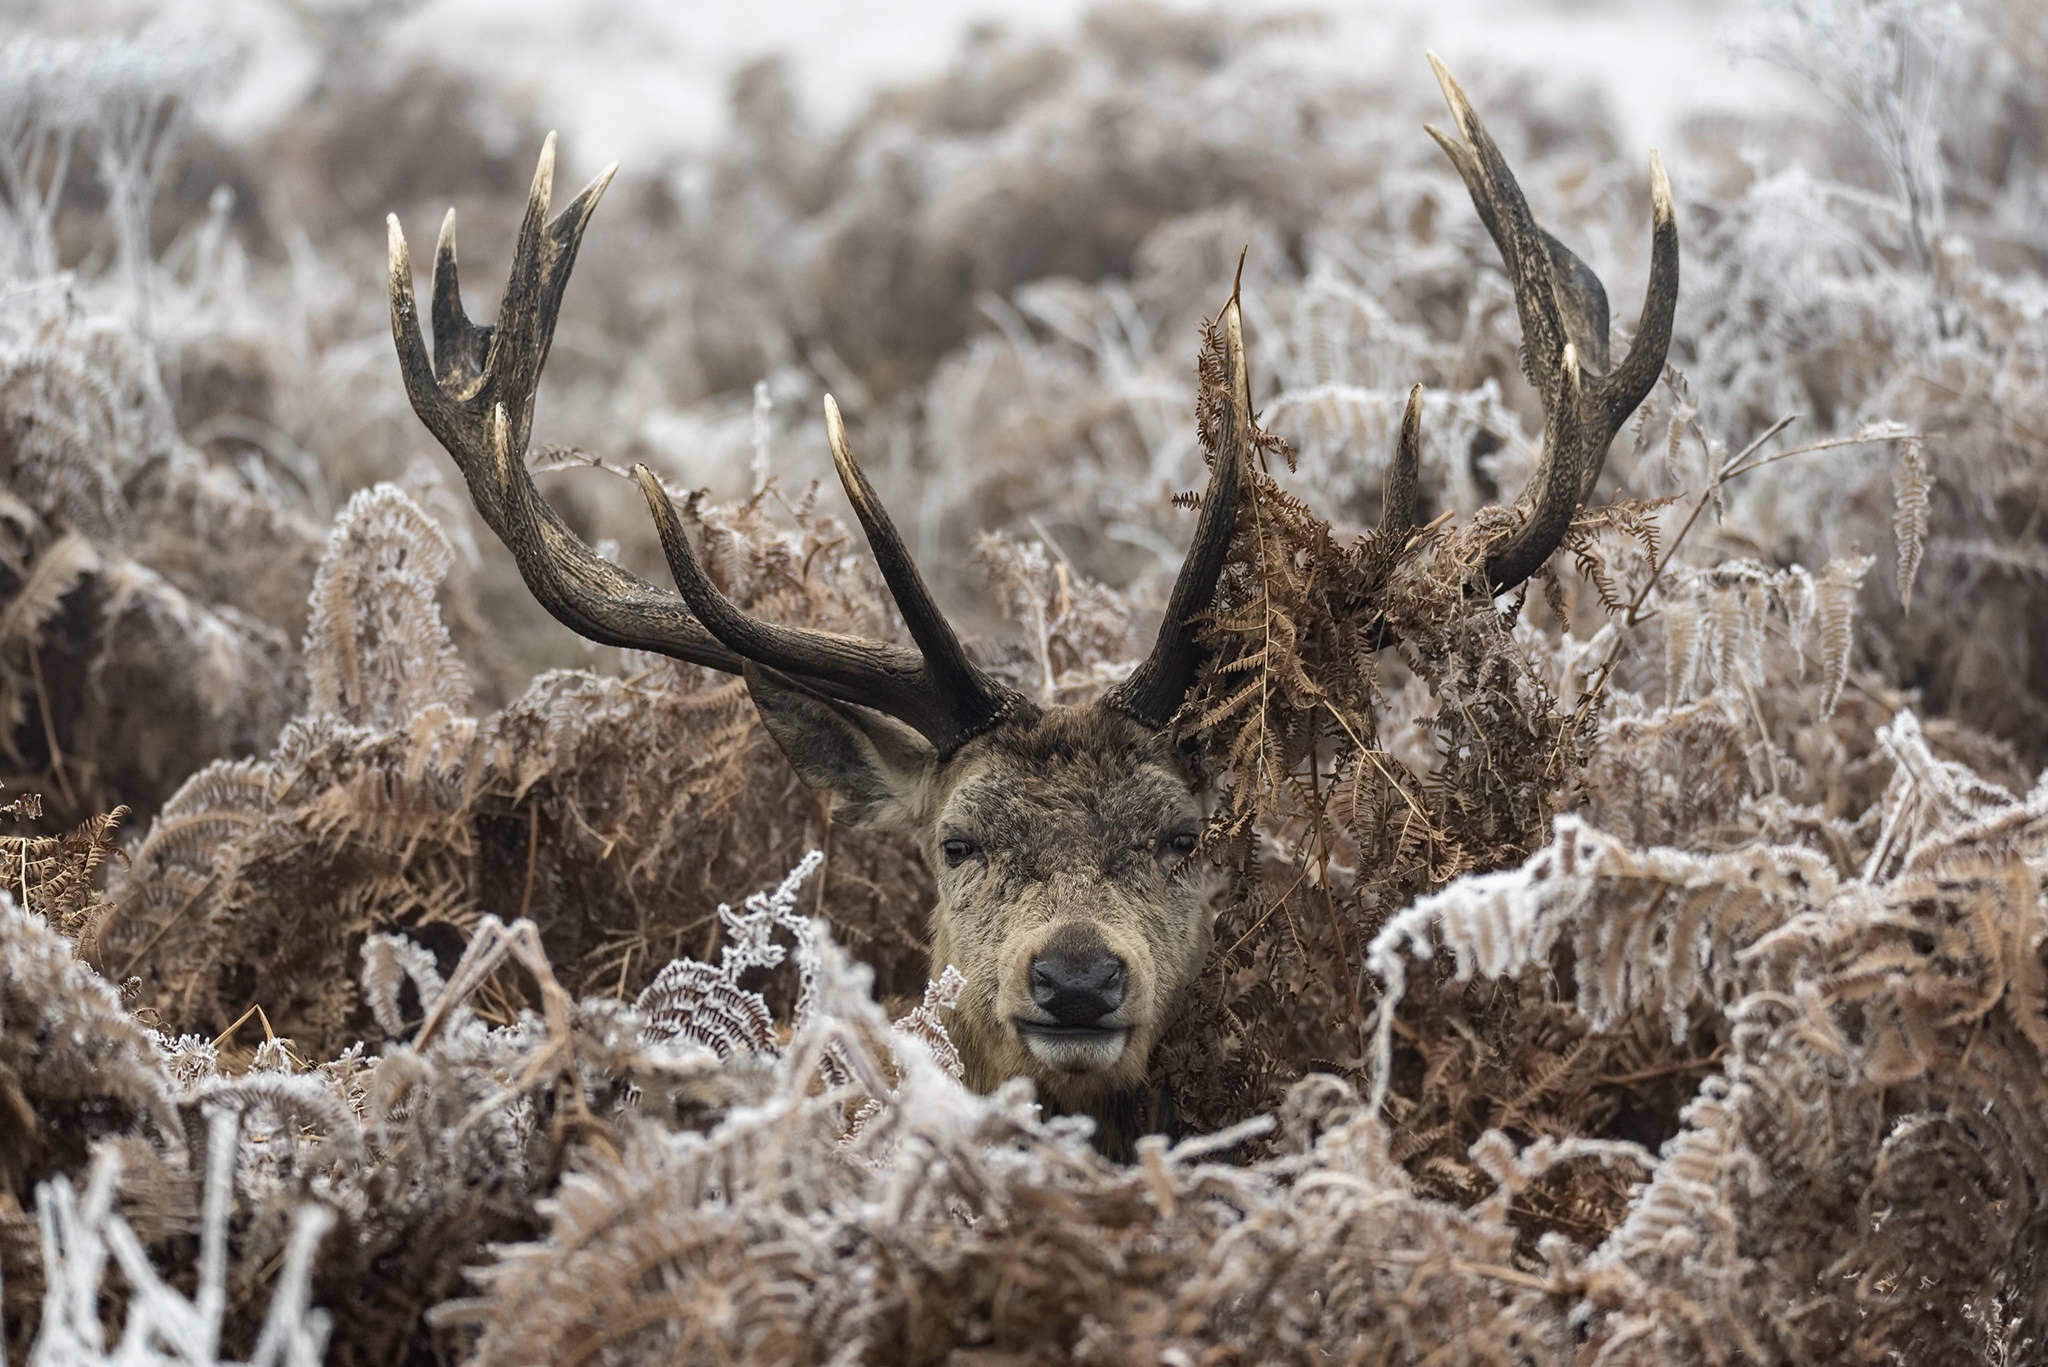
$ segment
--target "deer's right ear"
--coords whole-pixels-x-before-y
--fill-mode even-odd
[[[765,726],[801,780],[809,787],[832,794],[831,817],[850,826],[903,831],[916,830],[937,757],[934,747],[909,726],[875,712],[829,699],[764,666],[748,663],[743,672],[748,691]]]

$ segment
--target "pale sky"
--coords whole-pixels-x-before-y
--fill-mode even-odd
[[[531,98],[537,117],[569,134],[584,157],[629,161],[710,141],[721,127],[727,74],[740,62],[775,51],[792,57],[812,115],[831,123],[852,113],[876,85],[935,70],[971,22],[993,20],[1020,32],[1053,34],[1071,28],[1087,6],[1084,0],[898,0],[861,4],[824,0],[429,0],[400,24],[393,38],[487,73]],[[1323,10],[1336,18],[1334,33],[1309,47],[1304,58],[1376,70],[1404,63],[1420,87],[1427,88],[1426,48],[1465,68],[1498,60],[1555,73],[1560,81],[1593,80],[1619,114],[1631,153],[1672,143],[1676,120],[1695,109],[1772,106],[1803,97],[1788,78],[1753,61],[1734,65],[1723,53],[1723,36],[1745,16],[1753,0],[1328,0],[1307,6],[1263,0],[1234,0],[1238,7]],[[252,58],[238,116],[258,117],[286,102],[311,65],[272,0],[139,0],[143,6],[190,22],[205,15],[237,37]]]

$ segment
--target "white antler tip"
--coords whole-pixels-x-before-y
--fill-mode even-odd
[[[1432,51],[1426,54],[1442,92],[1462,131],[1469,131],[1467,126],[1471,116],[1469,101],[1446,65],[1436,53]]]
[[[1650,152],[1653,210],[1657,222],[1661,224],[1671,221],[1675,216],[1672,193],[1668,177],[1659,152],[1653,147]]]
[[[826,393],[823,399],[823,407],[829,445],[836,465],[843,465],[851,459],[842,414],[833,395]]]
[[[552,129],[546,137],[538,160],[530,194],[531,201],[538,204],[544,215],[550,200],[556,159],[557,135]]]
[[[649,466],[641,462],[635,462],[629,472],[658,519],[665,519],[668,512],[666,490]]]
[[[614,160],[601,170],[582,194],[583,216],[586,220],[595,209],[618,170],[620,164]]]

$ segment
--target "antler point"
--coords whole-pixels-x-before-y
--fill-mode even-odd
[[[592,214],[620,167],[620,163],[614,160],[599,172],[580,197],[583,201],[583,219],[587,221],[588,217]]]
[[[1440,88],[1463,136],[1468,142],[1474,140],[1474,128],[1477,123],[1477,116],[1464,92],[1447,67],[1435,53],[1431,51],[1428,55],[1433,70],[1439,82]]]
[[[833,396],[828,392],[823,399],[823,407],[829,445],[835,466],[839,468],[843,482],[846,476],[846,466],[851,460],[842,414]]]
[[[551,130],[546,137],[538,160],[529,198],[531,204],[538,206],[543,220],[550,202],[556,158],[557,144],[557,134]]]
[[[1668,176],[1658,150],[1653,147],[1650,152],[1650,161],[1652,184],[1653,213],[1656,222],[1660,226],[1675,220],[1675,208]]]
[[[657,519],[663,518],[666,514],[666,491],[652,471],[644,462],[635,462],[629,471]]]

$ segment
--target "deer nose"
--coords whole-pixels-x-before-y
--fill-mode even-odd
[[[1056,941],[1032,961],[1028,975],[1033,1002],[1062,1026],[1087,1028],[1118,1009],[1124,999],[1127,968],[1124,960],[1110,952],[1099,939],[1089,944],[1061,945]]]

